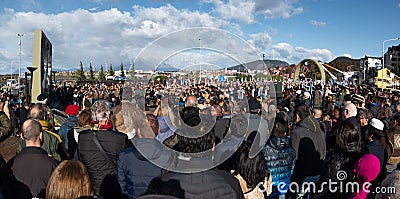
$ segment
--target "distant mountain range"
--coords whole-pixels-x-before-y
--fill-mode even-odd
[[[287,63],[287,62],[279,60],[258,60],[254,61],[238,65],[226,68],[229,70],[236,70],[242,72],[246,69],[245,68],[249,69],[250,70],[265,70],[269,68],[289,66],[290,64]]]
[[[226,68],[230,70],[244,71],[245,65],[247,69],[254,70],[265,70],[268,68],[281,67],[292,65],[284,61],[278,60],[258,60]],[[328,64],[337,68],[341,70],[346,70],[346,66],[355,66],[351,70],[358,69],[359,65],[361,59],[354,59],[346,57],[338,57],[333,60],[328,63]],[[162,71],[169,72],[178,71],[181,70],[169,64],[163,63],[157,68],[157,71]],[[71,68],[67,69],[53,68],[53,71],[62,72],[73,72],[78,71],[79,67],[75,68]],[[27,69],[21,68],[21,73],[28,72]],[[18,70],[14,70],[12,74],[18,74]],[[104,68],[105,71],[108,71],[108,68]],[[88,69],[84,67],[84,70],[87,71]],[[96,71],[100,70],[96,67]],[[117,68],[113,70],[118,70]]]

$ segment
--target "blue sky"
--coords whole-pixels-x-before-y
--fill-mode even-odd
[[[3,0],[0,3],[0,74],[15,72],[19,63],[18,32],[27,34],[22,38],[22,47],[21,66],[31,65],[33,31],[41,28],[53,44],[53,65],[56,70],[77,68],[81,60],[86,68],[91,63],[97,70],[102,64],[105,68],[111,64],[115,66],[122,64],[129,65],[139,56],[144,57],[140,52],[154,41],[169,34],[181,34],[174,37],[170,36],[166,43],[170,47],[180,44],[187,40],[179,38],[191,36],[181,30],[194,27],[207,27],[220,30],[225,30],[244,40],[240,41],[231,36],[224,35],[218,31],[208,32],[226,39],[217,41],[203,35],[203,45],[217,48],[221,51],[230,50],[233,57],[252,54],[240,60],[250,61],[265,54],[266,58],[284,60],[291,64],[296,64],[306,57],[328,62],[339,56],[346,56],[358,59],[366,55],[378,57],[382,54],[382,42],[387,39],[400,37],[400,0],[367,0],[363,1],[347,0],[253,0],[244,1],[236,0],[154,0],[145,1],[111,0]],[[195,50],[181,53],[181,57],[167,60],[172,65],[179,68],[185,65],[195,65],[201,62],[220,67],[234,65],[235,63],[206,52],[200,53]],[[158,61],[169,56],[164,46],[158,46],[146,56],[152,57],[161,56]],[[244,42],[255,49],[251,52],[237,42]],[[385,42],[385,47],[399,45],[400,41]],[[180,60],[189,60],[193,62],[183,64]],[[143,63],[142,69],[152,69]]]

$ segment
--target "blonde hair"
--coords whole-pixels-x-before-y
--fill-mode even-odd
[[[93,191],[90,180],[89,175],[83,163],[77,160],[63,160],[53,172],[48,183],[46,191],[46,199],[75,199],[84,196],[93,196]]]

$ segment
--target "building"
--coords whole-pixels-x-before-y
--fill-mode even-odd
[[[393,46],[388,48],[388,51],[384,54],[384,58],[385,66],[392,66],[390,67],[395,68],[395,66],[400,67],[400,45],[396,46]]]

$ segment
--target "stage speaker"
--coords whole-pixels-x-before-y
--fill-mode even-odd
[[[274,86],[277,99],[278,98],[283,98],[283,86],[282,82],[274,82]]]

